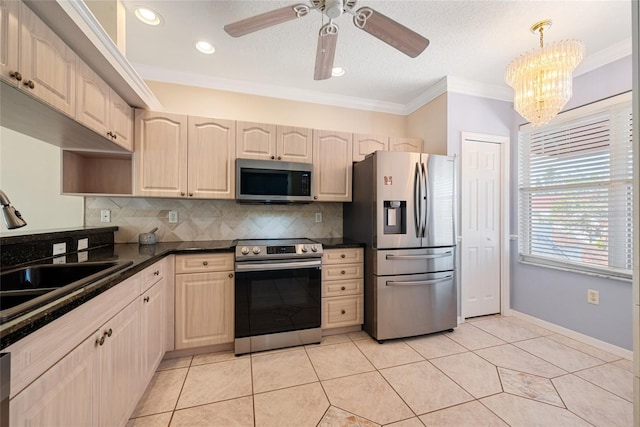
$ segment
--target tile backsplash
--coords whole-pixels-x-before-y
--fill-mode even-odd
[[[158,241],[187,241],[230,240],[244,238],[327,238],[342,237],[342,203],[314,203],[302,205],[254,205],[238,204],[232,200],[204,200],[182,199],[85,197],[85,226],[118,226],[119,230],[115,234],[115,243],[138,243],[138,234],[158,227],[157,235]],[[111,223],[102,223],[100,218],[102,209],[110,209]],[[178,223],[169,223],[169,211],[178,212]],[[322,213],[322,222],[315,223],[316,213]]]

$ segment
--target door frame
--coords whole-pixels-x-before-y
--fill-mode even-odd
[[[501,158],[500,171],[501,175],[500,196],[501,200],[500,213],[500,259],[501,263],[500,270],[500,314],[504,316],[510,315],[510,242],[511,238],[510,233],[510,136],[493,135],[469,132],[461,132],[460,157],[464,156],[464,141],[473,141],[499,144],[501,148],[500,152]],[[459,323],[464,323],[462,293],[461,264],[459,264],[460,290],[460,319]],[[460,168],[458,176],[459,182],[459,194],[461,196],[462,176],[462,167],[460,161]],[[457,242],[461,249],[462,241],[464,236],[458,235]],[[462,201],[459,195],[460,202],[460,216],[463,208]],[[461,259],[461,250],[458,251],[459,262]]]

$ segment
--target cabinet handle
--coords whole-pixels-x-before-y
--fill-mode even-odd
[[[18,81],[21,81],[22,79],[22,74],[17,71],[13,72],[10,72],[10,77],[14,78]]]
[[[314,196],[314,200],[317,200],[318,198],[318,196]]]
[[[148,296],[147,296],[142,300],[146,303],[149,302],[150,297]]]
[[[30,88],[30,89],[34,89],[35,86],[32,80],[27,80],[29,81],[24,82],[24,85]]]
[[[182,195],[180,196],[185,196],[185,193],[183,192],[179,193]]]
[[[208,263],[207,261],[203,261],[202,263],[205,267],[206,265],[207,267]]]
[[[110,130],[108,133],[107,131],[107,136],[112,137],[113,137],[113,134]]]
[[[346,289],[345,285],[344,287],[343,285],[341,288],[342,291],[345,291]]]
[[[112,335],[112,331],[113,332],[111,328],[109,330],[104,332],[104,336],[109,337],[113,336]]]
[[[154,271],[153,275],[156,276],[160,274],[159,270],[155,270],[157,271]]]
[[[193,197],[193,193],[189,193],[189,195],[188,193],[189,197]]]
[[[341,272],[342,275],[346,274],[346,272],[347,271],[343,270]]]
[[[229,273],[228,277],[231,278],[233,278],[233,273]]]
[[[275,156],[271,156],[272,161],[274,158],[275,160]]]
[[[341,254],[341,258],[343,259],[347,257],[346,256],[345,254]]]
[[[102,337],[98,339],[97,337],[96,341],[96,345],[102,346],[104,344],[105,338],[103,335]]]
[[[281,156],[278,156],[278,160],[281,160]]]
[[[117,139],[117,134],[113,133],[115,134],[112,134],[113,139]]]
[[[346,312],[343,308],[343,310],[341,310],[341,314],[344,314],[342,315],[346,314]]]

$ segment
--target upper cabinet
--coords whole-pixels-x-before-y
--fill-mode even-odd
[[[274,160],[293,162],[311,163],[313,154],[312,145],[312,129],[295,127],[237,121],[237,157],[247,159]]]
[[[0,55],[2,59],[2,78],[71,117],[75,117],[76,87],[76,54],[26,6],[22,2],[8,1],[2,1],[2,27],[0,31],[3,37]],[[18,34],[15,30],[19,27]]]
[[[361,134],[353,134],[353,161],[355,162],[363,160],[367,154],[380,150],[385,151],[389,150],[389,137],[385,136]]]
[[[235,195],[235,122],[233,121],[136,110],[135,129],[135,196],[166,197],[186,197],[216,199],[233,199]]]
[[[313,193],[315,201],[347,202],[351,201],[352,179],[352,170],[353,146],[351,133],[317,130],[313,134]]]
[[[389,137],[389,150],[392,151],[417,152],[423,152],[423,141],[420,139],[407,138],[395,137]]]
[[[77,71],[77,95],[76,120],[130,151],[133,151],[133,109],[90,68],[83,61],[78,58]]]

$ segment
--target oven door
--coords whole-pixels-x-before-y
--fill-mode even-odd
[[[236,263],[235,290],[235,339],[315,328],[321,328],[321,259],[289,261],[286,260]]]

